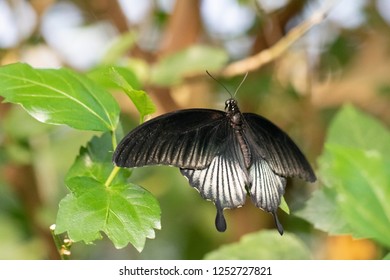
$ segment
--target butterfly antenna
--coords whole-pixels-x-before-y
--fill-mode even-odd
[[[215,81],[225,89],[233,99],[233,96],[229,90],[224,86],[226,85],[224,85],[218,80],[211,75],[208,71],[207,69],[206,72],[214,81]]]
[[[234,97],[233,95],[234,99],[238,91],[246,79],[248,75],[248,73],[247,71],[244,77],[234,93]]]

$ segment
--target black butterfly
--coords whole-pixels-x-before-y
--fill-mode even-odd
[[[150,120],[137,127],[122,139],[115,151],[113,157],[114,164],[121,167],[139,167],[149,165],[168,165],[179,167],[182,174],[188,179],[191,186],[197,189],[203,198],[214,202],[217,209],[215,224],[218,231],[222,232],[226,230],[226,223],[222,210],[240,207],[244,204],[248,193],[256,207],[271,213],[280,234],[283,234],[283,228],[277,217],[277,210],[284,192],[286,184],[286,177],[296,176],[313,183],[316,179],[315,174],[305,157],[288,135],[264,117],[251,113],[241,113],[234,98],[229,98],[225,104],[225,112],[211,109],[193,109],[181,110],[165,114]]]

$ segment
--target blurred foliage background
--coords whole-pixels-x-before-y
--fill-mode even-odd
[[[233,93],[246,71],[232,77],[217,75],[224,67],[274,46],[290,30],[304,21],[326,1],[282,0],[277,1],[255,0],[167,0],[163,1],[107,0],[64,1],[44,0],[0,0],[0,65],[21,61],[36,67],[55,68],[65,66],[86,73],[105,65],[120,65],[133,71],[136,77],[135,88],[147,91],[157,106],[156,115],[178,109],[196,107],[222,109],[229,94],[205,74],[205,69],[210,71]],[[351,104],[387,127],[390,123],[390,2],[385,0],[336,1],[328,17],[305,34],[281,55],[262,67],[251,72],[237,94],[241,110],[255,112],[270,119],[289,134],[298,144],[317,170],[330,124],[336,114],[345,104]],[[85,145],[93,134],[74,130],[64,126],[48,126],[33,119],[18,106],[0,103],[0,259],[57,259],[58,255],[48,228],[55,221],[59,202],[67,193],[63,178],[77,155],[81,145]],[[142,254],[130,246],[117,251],[108,240],[104,239],[91,246],[80,243],[72,245],[72,259],[201,259],[220,246],[239,241],[244,243],[254,237],[246,234],[274,227],[271,216],[255,208],[249,201],[243,208],[226,211],[229,229],[224,233],[218,233],[214,227],[215,209],[211,202],[203,201],[174,167],[148,167],[134,170],[132,180],[147,189],[158,198],[162,212],[162,228],[153,240],[148,240]],[[386,253],[385,247],[369,239],[357,239],[347,234],[329,234],[305,220],[310,214],[293,215],[296,211],[302,209],[314,190],[319,189],[326,183],[320,181],[311,185],[295,179],[288,181],[286,196],[292,215],[281,214],[281,219],[287,232],[294,232],[309,250],[298,257],[320,259],[381,259]],[[121,106],[123,127],[126,132],[138,124],[139,117],[133,104],[119,91],[113,93]],[[359,136],[371,144],[382,135],[363,134]],[[384,225],[390,231],[390,224]]]

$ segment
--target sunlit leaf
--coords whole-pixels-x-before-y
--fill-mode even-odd
[[[4,97],[6,102],[10,102],[19,104],[31,115],[39,121],[50,124],[65,124],[77,129],[101,131],[114,131],[117,125],[119,114],[119,107],[115,100],[110,94],[87,78],[68,69],[35,69],[26,64],[18,63],[0,67],[0,95]]]
[[[115,66],[100,66],[95,68],[88,72],[87,76],[91,79],[96,83],[102,86],[107,89],[121,89],[123,88],[114,81],[111,72],[114,70],[125,79],[128,84],[132,85],[133,88],[140,88],[141,84],[136,76],[133,71],[125,67]]]
[[[116,68],[111,68],[109,74],[113,82],[123,89],[128,96],[130,98],[140,114],[142,122],[145,115],[151,114],[155,112],[156,108],[153,102],[144,90],[137,90],[133,88],[133,87],[123,74],[119,72]]]
[[[219,249],[209,253],[205,256],[205,259],[232,260],[242,260],[265,259],[277,260],[278,259],[286,259],[290,260],[295,259],[311,259],[310,253],[306,245],[298,238],[294,234],[286,233],[282,236],[275,230],[264,230],[259,232],[244,235],[239,242],[221,246]]]

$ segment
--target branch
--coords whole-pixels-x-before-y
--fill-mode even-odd
[[[295,27],[288,32],[285,37],[281,38],[276,44],[269,48],[262,51],[257,54],[239,61],[232,63],[222,70],[221,74],[226,77],[230,77],[256,70],[257,69],[281,56],[287,49],[307,32],[314,26],[322,22],[326,17],[337,2],[333,0],[331,1],[327,1],[325,5],[313,13],[312,16]]]

